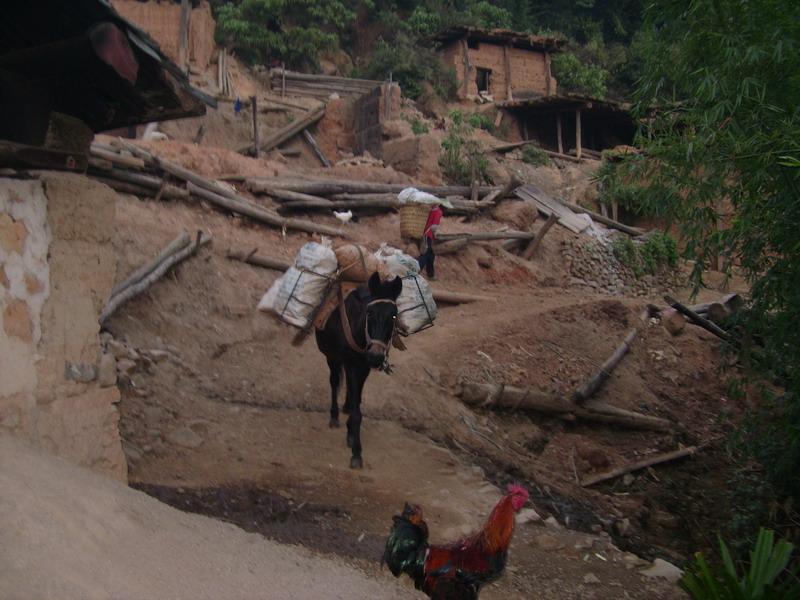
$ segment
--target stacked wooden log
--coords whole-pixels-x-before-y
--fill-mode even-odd
[[[357,97],[365,94],[380,86],[383,82],[375,80],[370,80],[301,73],[275,68],[270,71],[270,86],[272,90],[280,90],[282,94],[327,98],[334,93],[343,96]]]
[[[284,214],[297,211],[310,212],[352,211],[356,214],[371,214],[398,210],[401,205],[396,195],[412,184],[386,184],[370,182],[328,179],[305,179],[252,178],[245,181],[246,187],[254,194],[268,196],[280,205],[279,212]],[[504,196],[503,191],[509,194],[513,191],[506,188],[483,186],[477,188],[479,200],[471,200],[465,197],[471,193],[470,186],[440,186],[412,185],[416,188],[447,200],[454,207],[446,209],[449,214],[464,215],[474,215],[491,208]]]
[[[91,155],[88,174],[118,191],[146,197],[200,200],[207,202],[222,210],[245,216],[259,223],[272,227],[347,238],[347,233],[338,228],[301,219],[287,218],[238,194],[229,186],[210,180],[122,139],[117,139],[111,145],[94,142],[89,150]]]

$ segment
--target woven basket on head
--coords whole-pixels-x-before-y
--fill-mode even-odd
[[[408,203],[401,206],[399,211],[400,217],[400,229],[402,237],[418,239],[422,237],[430,210],[430,206],[426,204],[414,203]]]

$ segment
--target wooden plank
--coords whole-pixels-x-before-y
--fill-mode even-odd
[[[330,162],[322,150],[318,145],[315,139],[311,133],[306,129],[303,132],[304,139],[306,140],[324,167],[328,168],[332,167]]]
[[[537,232],[534,238],[523,252],[521,256],[528,261],[533,257],[545,236],[554,223],[558,221],[558,215],[555,213],[551,213],[546,221]]]
[[[82,172],[86,170],[88,163],[87,155],[70,152],[55,150],[0,140],[0,168],[12,167],[17,168],[50,169]]]
[[[590,226],[585,221],[579,218],[568,208],[562,203],[551,197],[535,186],[529,184],[516,189],[515,194],[522,199],[534,202],[538,210],[547,216],[554,213],[558,216],[558,220],[559,224],[576,233],[580,233]]]
[[[326,105],[323,106],[288,124],[267,138],[261,146],[261,150],[266,152],[279,145],[301,132],[321,119],[325,115]],[[241,153],[249,153],[254,149],[252,144],[238,150]]]
[[[622,231],[632,236],[637,236],[642,235],[646,232],[643,229],[626,225],[578,205],[573,204],[562,200],[562,204],[571,210],[576,213],[586,213],[594,220],[604,224],[609,227]]]

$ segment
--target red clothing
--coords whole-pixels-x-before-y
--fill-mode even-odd
[[[424,230],[423,235],[428,238],[432,240],[435,238],[435,233],[431,229],[432,226],[436,226],[440,225],[443,214],[441,207],[436,207],[431,209],[429,213],[428,218]]]

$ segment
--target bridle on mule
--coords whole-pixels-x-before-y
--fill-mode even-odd
[[[344,296],[340,285],[339,287],[339,306],[341,322],[345,337],[349,347],[355,352],[361,354],[366,354],[372,347],[378,347],[384,353],[384,363],[381,368],[383,370],[388,370],[388,358],[391,345],[394,338],[397,332],[397,321],[395,318],[392,329],[388,342],[374,339],[370,336],[368,327],[369,321],[365,315],[365,324],[364,328],[365,338],[365,345],[363,348],[359,346],[354,338],[347,313]],[[396,301],[388,299],[376,299],[366,303],[365,312],[371,306],[378,304],[390,304],[396,307]]]

